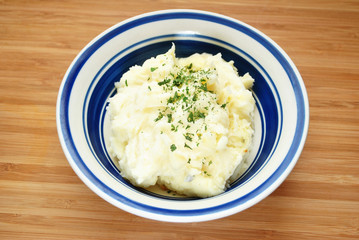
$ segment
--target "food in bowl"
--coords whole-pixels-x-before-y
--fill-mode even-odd
[[[108,109],[110,116],[111,128],[109,153],[118,159],[118,165],[122,176],[130,181],[133,185],[145,188],[158,184],[176,192],[187,196],[208,197],[218,195],[226,190],[230,178],[237,169],[248,165],[244,164],[251,145],[254,131],[252,122],[255,105],[255,101],[250,90],[255,80],[247,73],[240,77],[232,61],[228,62],[223,60],[220,53],[213,55],[205,53],[197,53],[185,58],[176,58],[174,44],[171,48],[165,53],[146,60],[141,67],[137,65],[130,68],[115,85],[118,93],[110,99]]]

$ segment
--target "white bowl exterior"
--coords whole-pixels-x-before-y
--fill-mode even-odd
[[[219,15],[205,12],[189,11],[218,16],[228,19],[249,28],[263,37],[279,50],[297,74],[304,95],[306,115],[305,133],[294,159],[281,175],[267,188],[253,198],[239,205],[207,213],[203,212],[197,215],[165,214],[150,211],[146,208],[137,207],[137,203],[157,209],[184,210],[194,210],[210,208],[229,203],[249,194],[267,181],[279,167],[289,151],[295,134],[298,114],[297,103],[291,82],[285,70],[272,53],[253,38],[235,29],[221,24],[198,19],[178,19],[155,21],[129,29],[121,34],[112,38],[95,51],[84,64],[78,74],[70,95],[68,114],[70,116],[69,125],[74,144],[85,164],[98,180],[115,192],[129,199],[135,199],[136,204],[120,201],[108,195],[108,191],[87,178],[79,167],[72,159],[72,154],[67,150],[66,143],[67,139],[63,139],[59,114],[59,107],[62,90],[61,86],[58,102],[57,116],[59,136],[66,155],[72,167],[79,176],[90,188],[107,201],[125,210],[141,216],[162,221],[189,222],[208,220],[226,216],[248,208],[264,198],[280,185],[294,166],[304,144],[308,123],[308,103],[304,85],[296,68],[287,55],[271,40],[263,34],[242,22]],[[269,159],[270,164],[265,164],[255,176],[255,180],[250,180],[234,189],[215,197],[205,199],[184,201],[172,201],[153,197],[137,191],[111,176],[94,156],[87,141],[83,118],[83,108],[87,105],[85,101],[88,90],[94,87],[104,72],[117,60],[129,52],[159,40],[155,37],[168,34],[179,34],[183,39],[187,35],[197,35],[210,36],[224,41],[246,52],[251,58],[241,55],[255,66],[260,65],[265,71],[262,75],[267,77],[273,91],[277,91],[279,96],[277,103],[282,106],[282,114],[279,118],[282,131],[278,133],[277,146]],[[139,16],[118,24],[108,30],[92,41],[84,50],[99,39],[118,27],[124,24],[146,16],[153,16],[167,11],[160,11]],[[134,47],[130,46],[143,40],[147,40],[142,44],[138,44]],[[74,61],[74,63],[81,58],[82,51]],[[129,49],[121,54],[116,55],[124,49]],[[108,62],[107,67],[103,68],[103,64]],[[68,71],[63,80],[67,80]],[[154,41],[146,41],[152,37]],[[208,38],[204,41],[212,42]],[[176,10],[180,13],[184,10]],[[161,41],[166,39],[161,37]],[[259,66],[258,71],[262,71]]]

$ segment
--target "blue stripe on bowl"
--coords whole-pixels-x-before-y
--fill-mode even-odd
[[[208,13],[198,12],[179,12],[169,12],[159,13],[135,19],[119,26],[105,34],[91,45],[86,48],[72,65],[72,69],[67,74],[62,86],[62,92],[60,92],[58,105],[59,129],[59,136],[63,139],[65,151],[71,155],[71,160],[88,179],[93,183],[96,188],[120,202],[136,209],[143,211],[161,215],[182,216],[194,216],[215,214],[224,210],[237,207],[251,199],[257,199],[252,205],[261,199],[264,191],[269,188],[287,171],[293,160],[296,161],[298,154],[303,146],[308,125],[308,109],[307,96],[301,78],[297,75],[296,71],[284,53],[279,50],[265,37],[254,30],[237,21]],[[295,132],[295,138],[284,160],[277,170],[260,186],[252,192],[240,198],[228,203],[214,207],[195,210],[172,210],[147,206],[131,200],[117,194],[112,190],[101,183],[97,177],[93,175],[82,161],[77,150],[74,145],[68,119],[68,105],[72,87],[79,72],[84,64],[98,48],[114,37],[129,29],[142,24],[169,19],[182,19],[180,18],[203,20],[224,25],[245,33],[263,45],[268,50],[269,50],[285,69],[294,89],[298,110],[298,120]]]

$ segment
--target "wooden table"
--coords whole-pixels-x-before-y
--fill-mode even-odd
[[[254,1],[250,0],[150,1],[69,1],[12,1],[0,0],[0,131],[0,239],[216,239],[359,239],[359,2],[355,0]],[[310,126],[306,144],[297,165],[284,183],[269,197],[245,211],[219,220],[197,223],[180,224],[159,222],[141,218],[116,208],[95,195],[75,174],[69,165],[63,153],[58,139],[55,120],[55,109],[58,90],[66,69],[77,54],[89,41],[109,27],[127,18],[146,12],[169,8],[187,8],[205,10],[221,13],[248,23],[268,35],[286,51],[298,68],[307,87],[310,105]]]

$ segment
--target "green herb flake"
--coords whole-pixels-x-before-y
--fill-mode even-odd
[[[148,89],[151,91],[152,90],[150,86],[148,86]]]
[[[207,84],[208,83],[205,83],[203,84],[198,88],[206,92],[208,91]]]
[[[193,112],[190,112],[187,118],[188,123],[189,122],[193,122],[194,124],[194,116]]]
[[[176,126],[175,127],[172,123],[171,125],[171,131],[177,132],[178,130],[178,125]]]
[[[125,81],[125,86],[128,87],[127,78]]]
[[[225,108],[228,103],[225,103],[221,105],[221,108]]]
[[[186,134],[184,134],[185,139],[189,141],[192,141],[192,137],[190,137],[188,133]]]
[[[173,121],[171,112],[170,114],[167,114],[168,122],[169,123],[171,123]]]
[[[185,80],[179,76],[176,76],[178,77],[173,80],[173,85],[179,87],[183,85],[181,84],[183,84]]]
[[[199,111],[196,111],[194,114],[195,119],[201,118],[205,118],[205,114]]]
[[[189,145],[188,146],[185,142],[184,147],[188,148],[192,150],[192,149]]]
[[[170,79],[164,79],[163,81],[159,82],[158,83],[159,87],[160,86],[164,85],[170,82],[172,80]]]
[[[159,112],[159,114],[157,118],[155,119],[155,123],[156,122],[162,119],[164,115],[163,116],[162,112]]]
[[[191,162],[191,158],[189,158],[187,162],[189,165]]]
[[[151,72],[153,72],[159,68],[157,67],[151,67],[150,71],[151,69]]]
[[[175,144],[172,144],[170,147],[170,149],[172,152],[176,150],[177,148]]]

